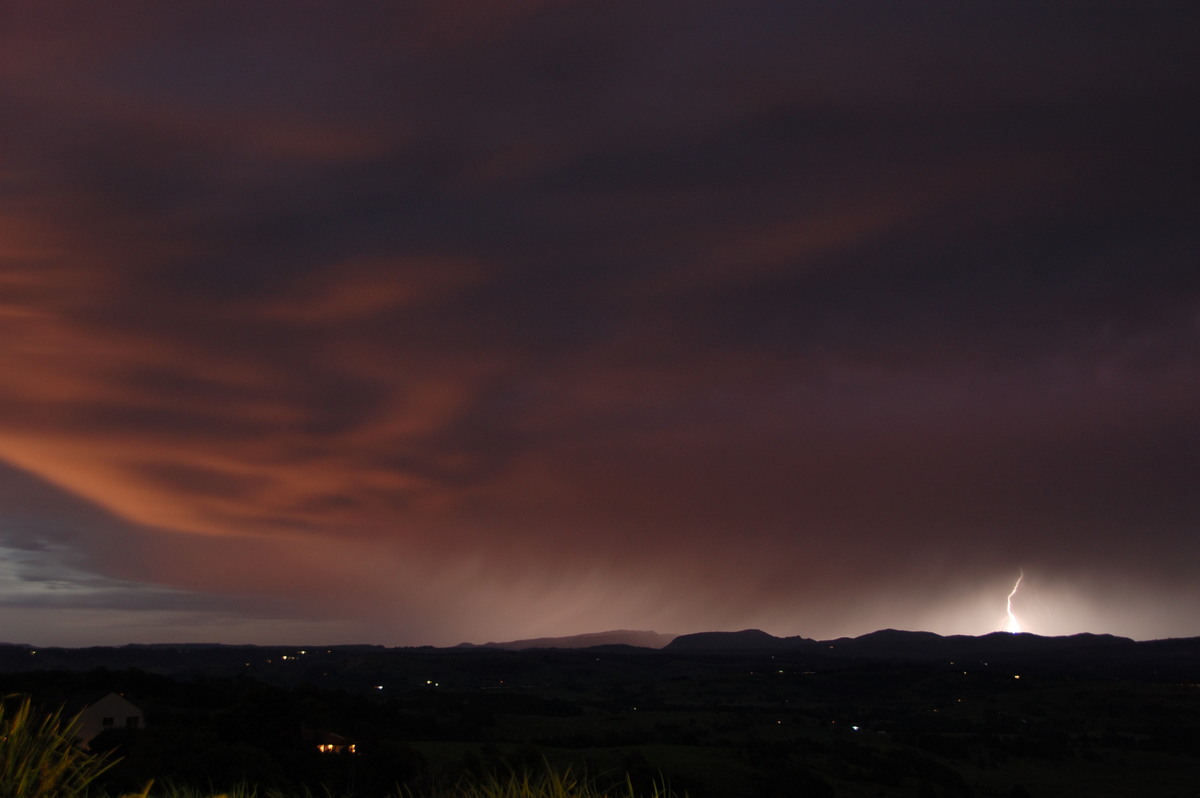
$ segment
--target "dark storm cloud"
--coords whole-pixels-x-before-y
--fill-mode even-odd
[[[527,636],[600,627],[767,625],[779,632],[829,635],[890,625],[974,630],[982,622],[937,609],[973,590],[999,592],[1022,565],[1075,607],[1045,629],[1098,624],[1124,596],[1144,594],[1143,608],[1176,602],[1194,580],[1200,341],[1194,142],[1198,88],[1193,13],[1173,5],[931,5],[697,2],[683,15],[658,3],[529,2],[500,9],[470,3],[315,6],[283,16],[264,6],[14,6],[4,31],[0,196],[0,456],[49,492],[32,502],[45,525],[64,495],[85,501],[84,534],[66,538],[80,566],[116,579],[238,599],[251,615],[361,620],[375,637],[415,642]],[[1194,632],[1174,611],[1142,630],[1125,614],[1125,633]]]

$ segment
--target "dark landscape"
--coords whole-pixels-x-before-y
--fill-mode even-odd
[[[45,705],[68,705],[79,695],[119,692],[145,712],[144,729],[104,731],[91,745],[124,757],[99,783],[112,792],[138,789],[150,779],[217,790],[245,782],[264,788],[326,790],[333,795],[383,795],[393,789],[545,766],[620,778],[627,773],[639,789],[660,781],[689,796],[1193,796],[1200,790],[1200,638],[1141,641],[1093,633],[1061,637],[998,633],[977,637],[886,630],[854,638],[820,641],[748,631],[682,635],[659,649],[611,643],[572,649],[592,636],[446,648],[141,645],[71,649],[0,645],[0,686],[5,694],[26,693]],[[321,740],[338,741],[335,752],[320,753]]]

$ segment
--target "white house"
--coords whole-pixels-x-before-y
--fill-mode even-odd
[[[111,692],[87,704],[79,714],[74,730],[78,746],[86,750],[94,738],[104,731],[117,728],[134,729],[142,728],[145,722],[143,713],[141,709],[118,693]]]

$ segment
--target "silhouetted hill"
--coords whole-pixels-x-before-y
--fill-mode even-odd
[[[1135,673],[1150,678],[1192,683],[1200,669],[1200,637],[1141,642],[1099,633],[1047,638],[1031,634],[992,633],[978,637],[885,629],[858,637],[819,641],[802,637],[776,637],[756,628],[732,632],[708,632],[678,636],[660,648],[647,645],[669,637],[651,632],[617,632],[529,640],[483,646],[396,648],[368,645],[317,646],[163,645],[82,648],[77,649],[0,645],[0,672],[139,669],[150,673],[185,677],[245,675],[288,684],[313,683],[346,688],[384,684],[424,684],[432,672],[439,681],[485,686],[496,666],[495,678],[512,685],[521,671],[529,683],[546,677],[531,675],[556,655],[594,663],[596,654],[655,661],[659,669],[678,666],[684,674],[695,656],[725,659],[779,657],[808,668],[870,668],[881,662],[925,667],[1000,666],[1035,670],[1125,677]]]
[[[883,660],[922,661],[987,659],[1044,658],[1048,656],[1082,658],[1103,652],[1136,647],[1135,641],[1110,635],[1080,634],[1062,637],[1046,637],[1025,633],[996,632],[977,637],[960,635],[944,637],[932,633],[885,630],[856,638],[831,641],[830,654]]]
[[[562,648],[566,649],[587,648],[598,646],[625,646],[660,649],[669,644],[677,636],[649,631],[623,630],[614,630],[605,632],[581,634],[569,636],[526,639],[500,643],[490,642],[478,647],[516,651],[534,649]],[[471,647],[468,643],[460,647]]]
[[[1189,669],[1200,667],[1200,637],[1141,642],[1106,634],[1083,633],[1067,636],[1048,637],[1025,633],[996,632],[976,637],[963,635],[943,636],[932,633],[886,629],[856,637],[821,641],[800,637],[776,637],[760,630],[746,630],[739,632],[708,632],[680,636],[662,650],[668,654],[705,653],[735,656],[769,652],[833,661],[862,662],[993,664],[1119,674],[1133,670],[1185,677]]]
[[[815,642],[805,638],[778,638],[757,628],[733,632],[720,631],[696,633],[678,636],[663,649],[672,652],[695,651],[739,651],[772,650],[794,648]]]

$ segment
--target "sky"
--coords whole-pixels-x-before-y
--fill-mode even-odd
[[[1142,639],[1200,635],[1200,448],[1200,11],[1193,2],[920,2],[590,0],[108,3],[0,2],[0,641],[68,646],[157,642],[458,644],[631,628],[670,633],[749,628],[822,639],[892,628],[977,635],[1004,628],[1008,593],[1025,630],[1045,634],[1104,632]]]

